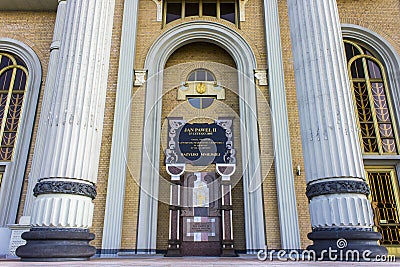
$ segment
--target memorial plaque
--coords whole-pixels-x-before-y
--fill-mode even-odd
[[[217,226],[219,223],[219,217],[184,217],[183,232],[183,241],[201,242],[208,241],[219,241],[219,231]]]
[[[235,163],[235,151],[233,148],[232,119],[216,120],[215,123],[194,123],[192,124],[178,118],[169,118],[169,138],[168,147],[166,150],[166,163],[172,164],[175,163],[187,163],[197,166],[206,166],[213,163]]]
[[[180,131],[178,142],[180,151],[180,155],[186,162],[190,162],[194,165],[206,165],[217,162],[224,162],[223,158],[227,152],[226,144],[227,138],[225,134],[225,130],[220,126],[215,123],[211,124],[192,124],[186,123]]]

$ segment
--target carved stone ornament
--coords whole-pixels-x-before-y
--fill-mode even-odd
[[[344,180],[336,180],[334,181],[330,181],[313,184],[307,186],[306,193],[308,200],[316,196],[330,194],[356,193],[359,194],[369,195],[370,191],[368,186],[366,182],[362,181]]]
[[[373,232],[373,228],[369,227],[316,227],[311,230],[314,232],[331,232],[348,231],[358,231],[369,232]]]
[[[42,231],[51,232],[74,232],[81,233],[81,232],[85,233],[89,233],[89,229],[83,228],[65,228],[47,227],[33,227],[29,230],[32,231],[39,231],[44,232]]]
[[[258,84],[261,86],[267,86],[268,84],[268,77],[267,70],[262,69],[258,69],[256,70],[255,71],[255,77],[258,81]]]
[[[36,196],[43,194],[67,194],[80,195],[88,197],[95,199],[97,194],[95,185],[89,185],[91,184],[73,182],[59,181],[43,181],[38,183],[37,183],[34,189],[34,196],[38,197]]]
[[[217,125],[221,126],[225,131],[227,139],[226,144],[226,153],[224,156],[224,162],[228,164],[235,164],[236,162],[236,151],[233,147],[233,133],[231,128],[233,123],[232,119],[220,119],[215,121]]]
[[[134,86],[142,86],[146,81],[146,70],[136,70],[134,71],[135,77]]]
[[[168,135],[169,139],[168,143],[168,147],[165,151],[166,157],[166,163],[169,164],[173,164],[177,163],[178,159],[178,151],[179,149],[175,139],[176,136],[179,131],[179,129],[185,125],[186,121],[179,118],[171,119],[173,118],[169,119],[169,130]]]

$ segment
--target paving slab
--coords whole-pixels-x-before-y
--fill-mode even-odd
[[[294,266],[321,267],[327,267],[332,266],[336,267],[349,266],[361,267],[366,266],[372,266],[376,267],[381,266],[400,266],[400,259],[395,260],[398,262],[332,262],[322,261],[318,262],[314,261],[285,261],[271,260],[261,261],[254,257],[221,258],[217,257],[184,257],[176,258],[154,257],[141,257],[117,258],[93,258],[88,261],[47,262],[22,262],[17,259],[9,260],[11,259],[0,259],[0,266],[8,267],[9,266],[28,267],[43,266],[66,267],[80,267],[99,266],[118,267],[122,266],[155,267],[197,267],[201,266],[220,267],[227,267],[236,266],[240,267],[259,266],[277,266],[282,267],[287,266],[296,267]]]

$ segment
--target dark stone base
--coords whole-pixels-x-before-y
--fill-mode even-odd
[[[86,229],[78,229],[74,228],[70,229],[66,228],[34,228],[27,232],[23,233],[21,237],[28,242],[23,246],[17,248],[16,255],[20,257],[22,261],[80,261],[87,260],[96,253],[96,248],[88,244],[89,242],[94,239],[95,235]]]
[[[182,241],[181,248],[180,246],[181,250],[182,256],[220,256],[222,252],[222,246],[221,242],[217,241],[196,242],[192,241]]]
[[[182,257],[181,251],[180,248],[168,248],[166,254],[163,256],[168,257]]]
[[[308,238],[314,242],[314,244],[307,247],[307,251],[315,251],[317,259],[324,260],[351,261],[362,261],[368,259],[374,259],[378,255],[387,255],[387,249],[384,247],[379,245],[378,242],[382,237],[380,233],[371,231],[347,230],[335,230],[321,231],[314,231],[308,234]]]
[[[232,248],[223,248],[222,250],[221,257],[238,257],[238,255],[234,249]]]

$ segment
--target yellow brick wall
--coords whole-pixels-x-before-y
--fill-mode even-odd
[[[338,0],[337,2],[339,10],[339,15],[341,23],[345,23],[358,25],[367,28],[383,37],[387,41],[395,48],[398,54],[400,54],[400,36],[399,32],[400,22],[400,1],[388,0],[376,0],[362,1]]]
[[[92,232],[96,233],[96,239],[92,242],[97,248],[101,247],[110,153],[117,80],[120,40],[122,24],[123,0],[116,0],[109,75],[98,182],[98,195],[95,201],[95,208]],[[138,217],[139,193],[138,183],[140,174],[145,92],[143,88],[133,87],[130,140],[127,167],[127,180],[124,211],[122,249],[134,249],[136,245],[136,230]],[[43,82],[38,108],[40,112],[43,92],[55,17],[55,12],[0,12],[0,37],[7,37],[19,40],[32,47],[39,57],[43,67]],[[392,0],[378,0],[361,1],[337,0],[341,22],[355,24],[371,29],[383,37],[400,53],[400,36],[398,32],[400,25],[400,2]],[[288,18],[286,0],[278,0],[285,79],[289,117],[289,125],[294,169],[298,165],[304,170],[298,114]],[[259,117],[263,118],[259,123],[259,127],[266,130],[260,132],[261,154],[264,180],[263,191],[265,210],[267,243],[270,248],[280,248],[279,223],[276,191],[275,174],[270,154],[271,140],[268,136],[269,118],[266,106],[258,111]],[[237,31],[248,41],[256,56],[258,68],[265,69],[267,65],[264,32],[263,5],[261,0],[246,2],[246,21],[240,23],[240,30],[230,23],[212,18],[204,18],[210,21],[217,21]],[[162,33],[182,22],[176,21],[163,27],[161,22],[156,22],[156,4],[151,0],[140,0],[139,5],[138,27],[135,65],[135,69],[143,69],[146,54],[153,43]],[[179,52],[172,55],[167,64],[167,68],[182,63],[207,58],[234,67],[234,63],[227,53],[212,45],[199,49],[198,44],[181,48]],[[306,247],[310,243],[306,235],[311,231],[307,199],[305,195],[306,184],[304,171],[300,176],[294,176],[300,227],[302,248]],[[240,218],[235,223],[236,249],[244,249],[243,207],[241,181],[234,190],[235,218]],[[166,231],[168,206],[160,204],[159,217],[164,216],[165,221],[160,220],[157,248],[165,249],[168,236]],[[168,99],[167,104],[163,106],[163,116],[169,112],[176,92],[171,91],[163,97]],[[39,118],[38,112],[33,134],[33,143],[30,151],[27,172],[29,173]],[[260,86],[257,94],[259,107],[264,98],[268,100],[268,88]],[[227,94],[227,100],[237,110],[237,97]],[[19,213],[21,215],[26,193],[26,175]],[[188,18],[182,21],[190,21],[194,18]]]
[[[260,141],[264,153],[263,160],[264,164],[263,175],[265,182],[263,186],[265,204],[265,211],[268,245],[279,247],[280,241],[278,227],[276,195],[276,186],[274,178],[274,169],[270,169],[272,161],[271,154],[272,147],[271,147],[270,123],[264,116],[263,120],[259,122],[261,127],[265,129],[259,136],[265,141]],[[262,10],[262,1],[249,1],[246,5],[246,21],[240,22],[240,29],[237,29],[234,25],[224,21],[219,21],[214,18],[203,18],[206,20],[219,22],[239,32],[251,46],[257,60],[257,67],[261,69],[265,69],[267,64],[266,59],[263,13],[258,11]],[[139,15],[137,41],[140,46],[137,46],[135,64],[135,68],[139,69],[143,67],[147,52],[152,43],[164,32],[180,23],[193,20],[193,18],[187,18],[183,20],[173,22],[163,27],[161,22],[155,22],[155,4],[149,0],[147,1],[141,1],[139,7]],[[158,235],[157,249],[165,249],[167,243],[168,233],[168,221],[164,220],[168,217],[163,215],[164,221],[159,222]],[[234,223],[235,228],[236,249],[245,249],[244,232],[244,221],[243,218]],[[243,197],[241,180],[234,190],[234,205],[239,205],[238,210],[243,209]],[[191,48],[193,52],[188,51],[189,47],[185,47],[186,51],[180,51],[186,56],[182,56],[194,61],[198,52],[198,46],[194,45]],[[170,58],[166,67],[169,67],[175,64],[182,63],[175,52]],[[212,58],[217,61],[220,58],[208,49],[208,55],[196,57],[202,60]],[[168,211],[168,205],[160,204],[159,209],[159,218]],[[268,97],[268,91],[263,87],[258,95],[261,100]],[[136,157],[136,161],[135,167],[140,167],[140,159]],[[241,213],[235,214],[235,218],[244,216]],[[163,115],[168,109],[164,104],[163,109]],[[261,110],[258,115],[263,116],[264,110]],[[133,140],[139,145],[139,140]],[[136,109],[141,116],[143,114],[137,109]],[[162,103],[167,103],[164,99]],[[268,114],[268,109],[264,111]],[[140,133],[137,137],[141,137]]]
[[[6,37],[18,40],[28,45],[35,51],[39,58],[43,69],[42,84],[34,127],[34,131],[32,136],[32,140],[24,182],[23,191],[19,208],[19,218],[22,214],[27,191],[28,175],[30,171],[41,107],[41,103],[46,80],[47,69],[50,52],[50,47],[52,39],[56,14],[55,12],[0,12],[0,37]],[[101,248],[101,240],[104,217],[105,201],[106,197],[108,172],[111,144],[113,120],[117,79],[119,54],[120,41],[122,22],[123,0],[116,0],[115,12],[110,61],[110,65],[106,103],[102,144],[97,189],[97,197],[94,202],[95,206],[92,232],[96,234],[96,239],[91,243],[98,248]]]
[[[339,0],[337,2],[339,10],[339,14],[341,23],[348,23],[362,26],[371,30],[379,34],[383,37],[400,53],[400,36],[398,30],[400,26],[400,2],[391,0],[376,1],[376,0],[367,1]],[[291,149],[294,168],[298,165],[304,170],[303,161],[297,104],[293,64],[293,58],[291,46],[287,6],[287,0],[279,0],[279,12],[281,28],[281,33],[282,49],[284,65],[285,85],[287,93],[287,102],[289,114],[289,124],[291,140]],[[302,249],[312,243],[307,238],[307,233],[311,231],[308,205],[308,201],[305,195],[306,184],[304,171],[301,176],[295,176],[295,182],[301,239]]]
[[[41,110],[42,100],[46,79],[48,62],[50,53],[50,46],[52,41],[55,18],[55,12],[0,12],[0,38],[9,38],[17,40],[31,47],[37,55],[40,61],[42,68],[42,85],[40,89],[39,98],[37,109],[39,111]],[[40,112],[37,112],[36,114],[32,137],[32,144],[29,153],[22,194],[21,201],[19,208],[18,215],[22,215],[25,198],[27,191],[27,176],[30,170],[32,161],[33,150],[36,137]]]
[[[130,149],[123,230],[123,248],[130,249],[135,247],[138,206],[138,180],[140,172],[143,114],[144,92],[143,88],[135,88],[132,112],[132,121],[131,136]],[[358,1],[356,6],[353,1],[338,1],[341,22],[357,24],[369,28],[386,38],[396,49],[400,52],[398,29],[400,25],[399,14],[399,1]],[[282,49],[284,64],[285,84],[287,92],[287,100],[289,115],[289,123],[291,142],[291,148],[294,169],[298,164],[304,170],[295,85],[286,0],[279,0],[279,9],[281,31]],[[136,53],[135,68],[139,69],[143,68],[147,52],[152,43],[164,32],[182,22],[176,21],[163,27],[161,23],[156,21],[156,7],[153,1],[149,0],[140,1],[137,41]],[[269,247],[280,247],[279,222],[274,168],[268,153],[265,153],[263,175],[264,179],[263,192],[265,207],[266,229],[267,243]],[[246,5],[246,21],[242,22],[237,30],[249,43],[256,55],[258,68],[266,68],[266,57],[263,14],[261,11],[263,6],[261,1],[249,1]],[[308,201],[305,195],[306,184],[304,171],[301,176],[294,176],[300,227],[302,249],[311,243],[307,238],[307,233],[311,231],[308,207]],[[156,248],[165,249],[167,240],[167,221],[159,221],[159,238]],[[263,149],[268,149],[271,144],[263,138],[263,134],[267,137],[268,130],[260,134],[261,152],[263,158]],[[234,205],[243,205],[241,200],[242,188],[238,186],[234,188],[240,193],[234,193]],[[181,62],[178,53],[172,55],[168,62],[166,68]],[[237,250],[243,248],[244,234],[235,234]],[[258,102],[264,97],[268,99],[268,88],[259,87],[262,95],[258,95]],[[168,209],[168,205],[160,204],[159,209],[159,215],[165,214]],[[245,226],[235,221],[236,233],[242,232]],[[191,60],[196,60],[196,54],[181,50],[181,53],[189,56]],[[107,133],[106,123],[112,125],[111,107],[110,114],[105,120],[105,134]],[[267,127],[269,123],[268,119],[259,122],[261,129]],[[104,210],[104,202],[97,201],[97,210]],[[100,240],[101,218],[98,223],[97,239]],[[114,26],[114,38],[118,37],[118,27]],[[218,58],[208,48],[210,58]],[[219,21],[223,24],[235,29],[230,23]],[[169,109],[164,104],[163,115]],[[117,20],[122,11],[116,10]],[[108,165],[107,160],[102,166],[105,170]],[[104,177],[105,182],[107,174],[103,173],[99,177]],[[102,157],[107,157],[107,153],[103,153]],[[208,18],[207,20],[216,21],[216,19]],[[233,65],[227,61],[223,64]],[[105,184],[101,186],[105,192]],[[198,50],[194,45],[192,50]],[[237,207],[239,211],[244,207]],[[108,100],[112,103],[113,97]],[[259,117],[263,116],[260,110]],[[110,73],[110,78],[115,78]],[[101,212],[98,217],[102,218]],[[172,93],[172,98],[176,95]],[[184,19],[188,21],[193,19]]]

